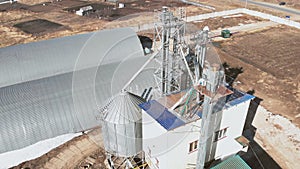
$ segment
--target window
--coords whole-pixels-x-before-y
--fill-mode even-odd
[[[215,133],[214,141],[216,142],[217,141],[222,139],[226,137],[226,135],[228,127],[225,128],[220,130],[216,132]]]
[[[189,146],[189,152],[193,152],[197,150],[198,148],[198,140],[195,141],[190,143]]]

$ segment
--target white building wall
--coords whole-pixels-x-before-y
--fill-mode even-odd
[[[200,124],[201,120],[198,120],[198,121],[187,124],[174,130],[168,132],[167,138],[168,144],[168,153],[167,151],[164,155],[167,160],[164,162],[160,162],[163,164],[164,168],[187,168],[189,163],[194,164],[196,160],[195,159],[197,156],[197,151],[191,152],[190,154],[189,149],[189,145],[190,143],[199,139],[200,128]]]
[[[222,117],[220,129],[222,129],[228,127],[225,138],[218,141],[217,144],[216,153],[215,158],[223,158],[236,152],[241,150],[243,147],[234,139],[242,135],[242,133],[246,118],[250,102],[250,100],[231,107],[227,109],[223,110],[223,117]]]
[[[145,153],[145,159],[148,164],[150,168],[156,168],[157,161],[156,159],[156,155],[161,147],[165,147],[165,142],[161,141],[160,140],[163,134],[167,133],[167,129],[166,131],[162,126],[157,123],[155,119],[154,119],[148,114],[143,110],[142,109],[142,114],[143,128],[142,126],[143,134],[143,149]]]
[[[167,130],[163,128],[160,124],[147,113],[143,110],[142,109],[142,114],[143,132],[143,137],[144,141],[146,141],[153,138],[156,138],[163,134],[167,132]]]
[[[145,112],[143,110],[143,148],[145,152],[146,159],[151,168],[158,169],[170,169],[172,168],[177,169],[194,167],[196,163],[197,155],[197,151],[189,152],[189,144],[199,139],[200,129],[201,123],[201,119],[187,124],[169,131],[166,130],[150,116]],[[242,146],[235,140],[236,137],[241,136],[245,121],[250,100],[246,101],[237,105],[224,110],[222,119],[220,129],[227,127],[226,137],[214,143],[217,143],[215,158],[222,158],[235,153],[242,150]]]
[[[189,143],[190,143],[199,139],[200,126],[201,120],[190,123],[170,131],[166,132],[155,138],[143,140],[144,149],[146,156],[150,157],[152,162],[152,166],[158,166],[162,169],[179,168],[188,168],[187,164],[195,164],[196,159],[197,155],[197,151],[189,153]],[[149,136],[146,132],[143,136]],[[157,125],[161,125],[158,122]],[[144,129],[149,127],[143,127]],[[156,132],[153,129],[152,132]],[[147,129],[143,131],[149,130]],[[151,167],[154,168],[156,167]]]
[[[74,13],[78,14],[76,15],[83,16],[83,11],[81,10],[79,10]]]
[[[158,153],[162,150],[159,149],[165,148],[166,144],[166,142],[165,141],[161,141],[161,139],[164,139],[164,134],[168,133],[167,132],[162,126],[158,124],[159,123],[143,110],[142,109],[142,115],[143,125],[142,129],[143,131],[143,149],[145,153],[145,159],[148,164],[151,168],[156,168],[157,160],[156,158]]]

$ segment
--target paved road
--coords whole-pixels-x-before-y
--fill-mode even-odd
[[[268,3],[260,2],[249,0],[239,0],[245,2],[246,2],[246,1],[251,4],[253,4],[264,7],[270,8],[284,12],[290,13],[291,14],[300,15],[300,11],[295,9],[291,9],[286,7],[280,6],[278,4],[274,4]]]
[[[185,0],[181,0],[182,2],[188,4],[200,7],[206,8],[211,10],[215,10],[215,8],[211,6],[205,5],[201,3],[191,1]]]

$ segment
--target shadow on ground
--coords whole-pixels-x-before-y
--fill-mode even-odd
[[[230,67],[230,65],[226,62],[224,62],[223,65],[223,67],[225,71],[226,79],[226,81],[231,87],[238,76],[239,74],[243,73],[243,67]]]
[[[255,132],[256,134],[256,129],[252,124],[252,123],[257,112],[257,109],[262,99],[255,97],[251,102],[249,107],[245,124],[243,132],[243,136],[244,136],[250,141],[248,150],[245,154],[245,152],[240,152],[239,154],[252,169],[281,169],[281,168],[266,151],[262,149],[258,143],[254,140]],[[249,94],[254,94],[255,92],[254,90],[246,92]]]

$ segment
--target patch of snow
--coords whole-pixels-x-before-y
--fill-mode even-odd
[[[238,17],[242,17],[244,15],[240,14],[235,14],[237,15],[231,15],[223,16],[223,18],[229,18]]]
[[[283,117],[279,115],[271,115],[270,117],[270,121],[274,124],[278,124],[283,127],[283,132],[287,135],[293,136],[293,139],[300,141],[300,129],[298,128],[293,124],[288,119]]]
[[[296,162],[300,161],[300,129],[296,126],[288,119],[280,115],[273,114],[273,113],[268,111],[261,106],[259,106],[256,113],[254,120],[252,124],[257,128],[256,133],[257,137],[255,136],[254,140],[258,141],[261,146],[270,153],[275,160],[284,168],[299,168],[299,164]]]
[[[284,133],[288,135],[293,135],[295,139],[300,141],[300,129],[293,124],[290,120],[280,115],[277,115],[272,113],[268,111],[264,108],[261,106],[259,106],[258,109],[258,114],[259,112],[263,113],[265,118],[268,119],[269,123],[273,124],[273,125],[277,124],[281,126]]]
[[[17,165],[23,162],[37,158],[55,148],[61,145],[75,137],[76,137],[82,134],[80,133],[75,133],[71,134],[67,134],[59,136],[49,139],[38,142],[34,144],[21,149],[16,150],[0,154],[0,169],[4,169],[12,167]]]
[[[197,21],[193,21],[193,23],[200,23],[204,21],[202,20],[195,20]]]

